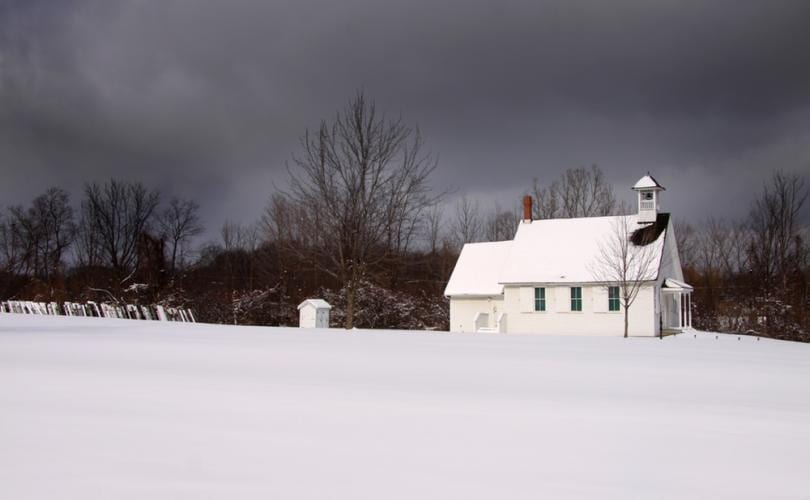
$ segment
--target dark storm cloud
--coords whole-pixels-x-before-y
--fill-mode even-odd
[[[53,184],[68,186],[77,196],[84,181],[121,177],[161,186],[165,193],[198,198],[211,226],[227,218],[245,221],[256,219],[274,183],[284,183],[286,163],[304,129],[331,115],[361,87],[384,109],[420,125],[430,148],[441,156],[436,185],[457,187],[483,199],[509,205],[533,178],[550,179],[567,167],[599,163],[620,192],[649,169],[668,187],[667,208],[694,218],[720,206],[720,215],[740,214],[765,177],[774,168],[810,172],[810,8],[806,2],[527,2],[219,1],[116,2],[85,0],[5,2],[0,6],[0,204],[20,203]]]

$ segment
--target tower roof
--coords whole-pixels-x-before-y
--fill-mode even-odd
[[[644,190],[651,189],[660,190],[664,190],[666,189],[657,182],[649,173],[643,177],[633,186],[632,190]]]

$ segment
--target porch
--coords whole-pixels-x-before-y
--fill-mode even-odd
[[[661,327],[663,334],[668,334],[679,333],[692,327],[691,296],[693,291],[693,287],[683,282],[671,278],[665,280],[661,289]]]

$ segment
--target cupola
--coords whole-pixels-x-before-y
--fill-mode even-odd
[[[656,221],[659,208],[660,191],[666,190],[649,173],[643,177],[634,185],[632,189],[638,192],[638,223],[652,223]]]

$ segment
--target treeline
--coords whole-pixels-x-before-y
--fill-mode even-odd
[[[448,329],[449,307],[442,293],[464,243],[512,239],[521,218],[517,204],[523,194],[532,194],[534,219],[604,216],[626,211],[598,166],[569,169],[551,183],[535,180],[529,193],[516,193],[504,209],[499,205],[486,209],[466,196],[448,207],[445,192],[436,192],[429,181],[436,166],[435,156],[425,151],[419,130],[380,112],[359,93],[339,114],[302,136],[300,152],[292,158],[288,188],[271,193],[266,209],[255,224],[224,223],[215,242],[196,243],[204,230],[196,201],[173,198],[166,201],[160,192],[136,182],[87,183],[75,207],[65,191],[53,187],[24,206],[8,207],[0,213],[0,299],[148,304],[192,309],[200,322],[297,326],[297,303],[308,297],[321,297],[333,304],[332,324],[349,328]],[[695,287],[693,324],[700,329],[743,332],[808,341],[808,234],[800,216],[808,196],[804,178],[779,172],[774,174],[744,217],[734,222],[711,218],[696,224],[677,220],[675,229],[686,280]]]
[[[253,225],[226,223],[221,228],[218,241],[192,247],[195,238],[203,232],[196,201],[173,199],[163,203],[161,193],[136,182],[113,181],[87,184],[77,209],[72,206],[68,192],[53,187],[27,205],[10,207],[0,214],[0,298],[52,302],[84,302],[89,300],[115,304],[154,304],[192,309],[200,322],[276,325],[298,325],[297,304],[306,297],[321,296],[334,303],[333,324],[346,325],[349,300],[353,309],[352,326],[382,328],[425,329],[446,328],[449,313],[442,292],[458,252],[444,241],[432,249],[414,242],[384,249],[379,261],[368,260],[357,281],[347,286],[330,260],[317,260],[326,250],[277,232],[283,219],[279,212],[281,203],[288,209],[293,203],[274,196],[263,219]],[[317,240],[329,241],[324,233]],[[414,240],[423,238],[420,229]],[[297,229],[303,239],[304,227]],[[350,286],[354,296],[347,297]]]
[[[112,180],[104,184],[88,183],[77,210],[72,207],[68,193],[54,187],[34,199],[28,207],[9,207],[0,216],[0,298],[45,301],[93,301],[129,304],[156,304],[193,309],[201,322],[296,326],[298,303],[306,297],[321,296],[335,305],[332,317],[335,326],[351,326],[374,328],[447,329],[449,307],[442,293],[464,242],[512,239],[519,222],[518,210],[486,209],[464,197],[444,213],[435,199],[424,206],[419,217],[378,234],[365,250],[363,267],[339,260],[351,251],[351,244],[336,245],[359,229],[351,228],[341,235],[341,223],[329,222],[331,233],[317,226],[318,211],[283,192],[272,197],[260,222],[248,225],[225,223],[217,241],[192,248],[193,239],[203,231],[197,202],[174,199],[162,204],[160,193],[138,184]],[[700,329],[750,333],[795,340],[810,340],[808,281],[810,277],[810,252],[807,230],[798,219],[808,197],[804,179],[798,176],[776,173],[763,189],[746,218],[734,222],[710,217],[698,224],[676,221],[675,231],[686,280],[695,287],[693,324]],[[544,218],[552,209],[555,217],[592,216],[615,213],[621,209],[598,167],[566,170],[561,179],[544,186],[535,182],[534,218]],[[565,204],[574,189],[579,206]],[[357,272],[357,282],[344,279]]]
[[[800,217],[809,196],[805,179],[797,175],[776,172],[762,189],[746,217],[736,220],[726,220],[710,217],[698,224],[678,223],[675,229],[686,280],[695,287],[693,302],[694,325],[700,329],[735,332],[745,332],[785,339],[810,341],[810,297],[807,292],[810,279],[810,233]]]
[[[351,172],[352,162],[335,155],[331,173],[319,163],[312,169],[303,164],[300,170],[311,177],[298,179],[291,190],[271,195],[265,212],[255,224],[224,223],[216,241],[194,246],[194,239],[204,232],[197,202],[174,198],[164,203],[161,193],[136,182],[87,183],[76,209],[65,191],[53,187],[26,206],[8,207],[0,216],[0,298],[43,301],[102,302],[125,304],[153,304],[192,309],[200,322],[272,325],[297,325],[297,304],[307,297],[323,297],[335,306],[331,318],[334,326],[411,329],[448,329],[450,305],[442,294],[464,242],[512,239],[520,219],[517,210],[485,209],[465,198],[444,211],[442,195],[431,194],[426,180],[434,165],[430,157],[413,155],[420,142],[414,131],[404,127],[384,128],[389,123],[376,117],[374,108],[361,100],[352,103],[360,108],[364,133],[377,128],[374,135],[409,144],[391,150],[408,151],[413,161],[397,162],[395,172],[389,172],[391,162],[370,162],[369,172]],[[569,170],[562,181],[545,188],[544,199],[570,197],[571,190],[596,184],[593,194],[609,188],[599,168]],[[616,207],[615,199],[610,196],[588,205],[587,215],[609,213]],[[325,176],[350,180],[343,186],[329,185],[329,192],[318,192],[326,183]],[[317,148],[325,148],[328,130],[319,130]],[[385,179],[370,187],[362,187],[362,177]],[[558,216],[569,216],[577,210],[561,204]],[[320,158],[326,153],[314,150],[309,157]],[[378,159],[381,154],[370,149],[368,154]]]
[[[191,244],[202,229],[195,201],[174,199],[162,204],[160,193],[137,183],[111,180],[103,184],[87,183],[77,210],[72,206],[66,192],[54,187],[35,199],[29,207],[10,207],[0,221],[1,296],[49,301],[110,301],[131,304],[152,303],[193,309],[200,321],[252,324],[297,325],[297,304],[305,297],[321,296],[334,303],[334,323],[346,327],[419,328],[447,328],[449,307],[441,294],[457,257],[458,248],[434,230],[431,244],[424,243],[444,193],[433,192],[428,180],[436,165],[434,156],[424,151],[418,130],[378,112],[360,93],[334,119],[303,135],[301,154],[294,156],[288,191],[274,192],[260,221],[250,226],[228,223],[221,228],[221,240],[192,252]]]

